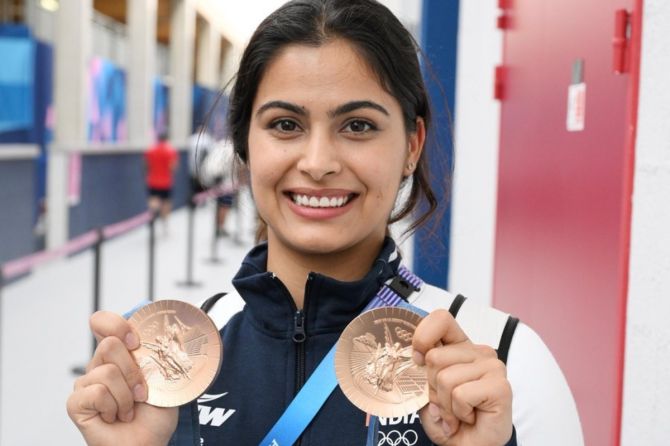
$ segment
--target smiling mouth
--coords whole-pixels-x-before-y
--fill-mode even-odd
[[[338,208],[347,204],[350,200],[354,198],[356,194],[351,194],[339,196],[326,197],[324,196],[313,196],[302,194],[296,194],[290,193],[289,196],[293,202],[299,206],[313,208]]]

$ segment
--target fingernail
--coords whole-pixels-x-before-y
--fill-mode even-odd
[[[142,384],[136,384],[133,388],[133,393],[135,400],[136,401],[140,402],[145,400],[146,398],[144,387]]]
[[[413,350],[413,360],[417,365],[422,366],[424,365],[424,355],[421,353],[415,350],[414,352]]]
[[[441,420],[440,411],[439,407],[435,404],[431,402],[430,404],[429,402],[428,410],[429,414],[432,418],[432,422],[437,422]]]
[[[138,347],[139,345],[139,341],[137,337],[133,332],[129,332],[125,337],[125,342],[126,346],[130,349],[134,349]]]
[[[132,409],[127,413],[126,417],[126,421],[129,422],[131,422],[133,420],[134,414],[134,410]]]
[[[442,428],[444,433],[447,437],[451,436],[451,430],[448,424],[444,421],[442,421]]]

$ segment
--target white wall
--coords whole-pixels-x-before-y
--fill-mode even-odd
[[[645,0],[644,5],[641,74],[635,169],[627,318],[622,435],[622,445],[666,445],[670,440],[670,407],[667,403],[670,392],[670,122],[670,90],[667,86],[670,69],[670,3],[666,0]]]
[[[497,0],[484,0],[472,1],[462,0],[460,4],[455,123],[455,171],[453,191],[449,289],[486,304],[491,303],[492,293],[494,234],[497,194],[497,184],[500,106],[493,98],[494,68],[501,61],[502,48],[502,33],[496,28]]]

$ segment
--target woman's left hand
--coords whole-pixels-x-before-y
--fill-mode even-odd
[[[436,310],[426,316],[418,326],[413,337],[414,361],[420,365],[426,365],[429,389],[429,404],[420,411],[422,426],[429,438],[438,446],[503,446],[512,436],[512,390],[506,375],[506,367],[497,357],[496,351],[490,347],[472,343],[449,312],[445,310]]]

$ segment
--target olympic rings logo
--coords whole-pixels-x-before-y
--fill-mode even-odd
[[[412,446],[416,444],[418,440],[418,434],[413,429],[409,429],[402,433],[397,430],[392,430],[387,433],[380,431],[379,434],[379,440],[376,446]]]

